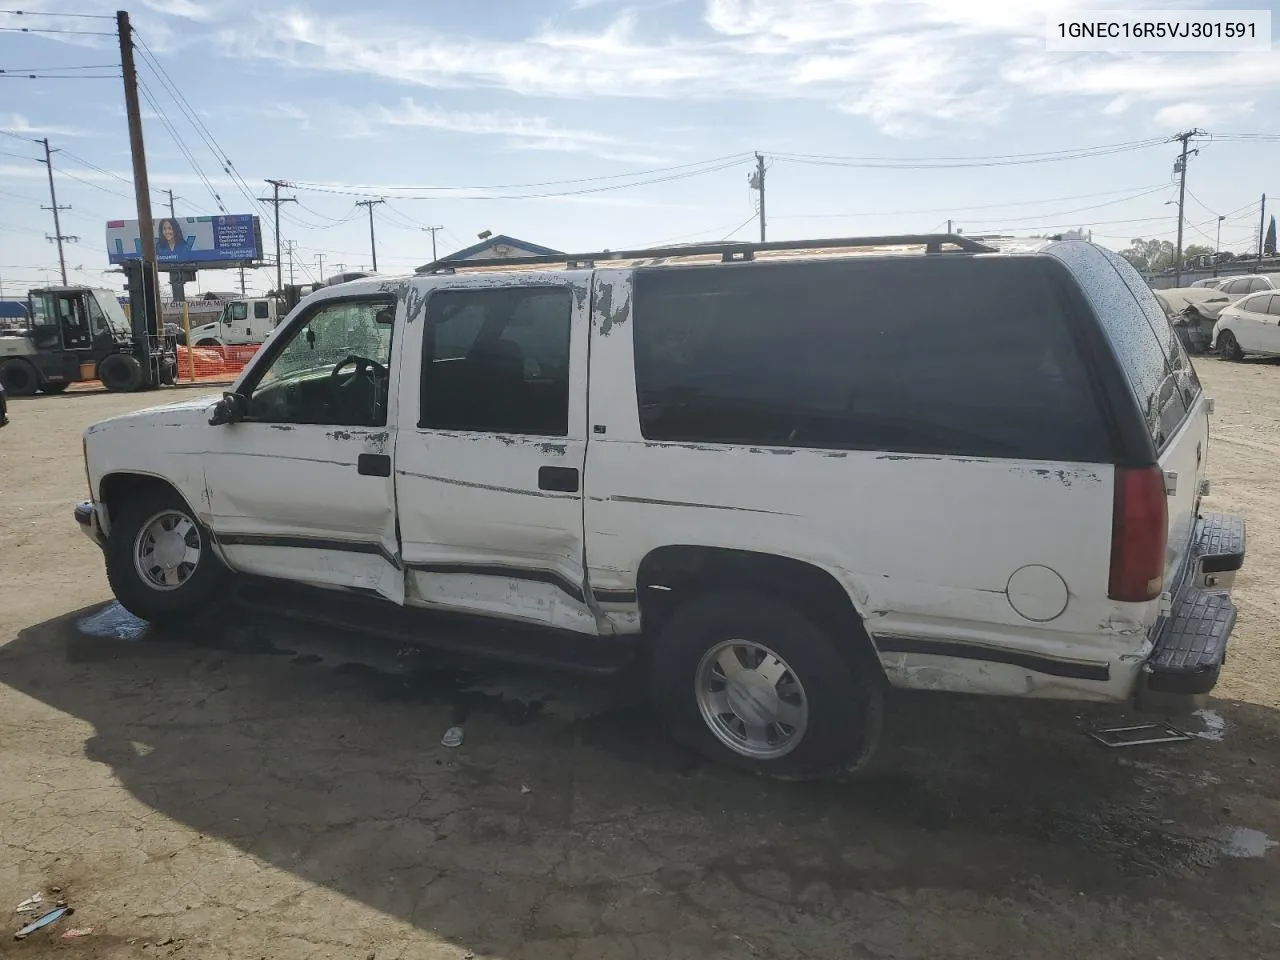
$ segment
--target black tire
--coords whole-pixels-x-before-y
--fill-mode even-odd
[[[853,658],[845,657],[828,630],[783,600],[755,594],[725,592],[705,594],[680,607],[668,621],[652,647],[652,687],[656,706],[671,736],[711,759],[766,776],[784,779],[844,778],[866,767],[878,743],[883,712],[882,676],[868,676],[851,665]],[[790,676],[799,681],[807,707],[807,724],[787,753],[774,757],[749,756],[727,745],[703,716],[699,695],[702,662],[718,645],[730,640],[761,644],[776,655],[787,667],[780,685]],[[769,731],[786,740],[785,728],[771,726]]]
[[[128,354],[113,354],[104,358],[98,365],[98,378],[108,390],[115,392],[131,392],[139,390],[143,384],[144,375],[141,364],[137,358]]]
[[[162,358],[160,362],[160,381],[162,385],[171,386],[175,384],[177,379],[177,365],[175,360],[171,358]]]
[[[1219,334],[1217,342],[1218,352],[1223,358],[1234,361],[1243,360],[1244,353],[1232,331],[1224,330]]]
[[[0,363],[0,380],[9,396],[24,397],[35,395],[40,385],[40,377],[35,368],[27,361],[20,358],[11,358]]]
[[[61,394],[69,387],[70,383],[65,381],[58,382],[46,382],[40,388],[43,393],[50,394]]]
[[[205,348],[219,348],[223,345],[216,340],[206,338],[197,342],[196,347]]]
[[[170,488],[156,492],[153,488],[129,500],[111,518],[111,527],[104,551],[108,581],[117,599],[128,611],[145,620],[161,623],[191,616],[208,607],[218,596],[225,582],[227,570],[213,550],[210,532],[198,520],[183,498]],[[180,584],[168,589],[158,587],[141,573],[135,563],[135,553],[144,530],[162,514],[179,515],[192,525],[185,544],[199,546],[199,559],[186,570],[184,580],[181,564],[177,574]]]

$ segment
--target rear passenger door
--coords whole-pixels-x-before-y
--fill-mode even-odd
[[[586,380],[589,273],[525,274],[517,286],[467,285],[447,276],[417,279],[411,301],[421,315],[405,366],[405,404],[394,464],[407,603],[463,613],[494,616],[587,633],[596,632],[596,622],[584,593],[582,474],[586,445]]]

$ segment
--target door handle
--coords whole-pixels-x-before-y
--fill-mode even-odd
[[[382,477],[389,477],[391,473],[391,459],[389,455],[369,454],[359,454],[357,466],[359,475]]]
[[[538,485],[541,490],[574,493],[579,491],[579,471],[575,468],[551,466],[544,466],[539,469],[538,478]]]

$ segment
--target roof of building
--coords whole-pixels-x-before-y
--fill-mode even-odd
[[[558,255],[563,252],[557,250],[509,236],[500,234],[488,238],[470,246],[446,255],[442,260],[461,260],[490,259],[479,255],[489,251],[496,252],[498,247],[509,247],[513,252],[492,257],[492,259],[501,259],[506,256],[547,256]]]

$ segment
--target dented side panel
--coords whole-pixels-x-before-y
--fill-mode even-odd
[[[588,272],[532,272],[519,276],[519,285],[568,287],[571,293],[570,384],[568,436],[533,436],[416,427],[420,412],[424,336],[430,296],[437,290],[512,285],[512,277],[475,275],[422,277],[413,282],[407,294],[411,318],[405,341],[402,396],[403,424],[396,449],[395,474],[408,602],[445,610],[492,616],[590,634],[600,629],[585,584],[581,484],[576,491],[545,489],[539,480],[542,468],[582,471],[586,445],[587,314],[590,289]]]

